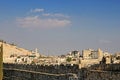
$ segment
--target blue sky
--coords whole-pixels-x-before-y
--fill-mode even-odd
[[[95,49],[100,48],[104,51],[107,51],[113,53],[119,51],[120,51],[120,0],[1,0],[0,5],[0,39],[2,39],[10,43],[14,43],[21,47],[31,50],[35,49],[33,48],[38,48],[41,54],[50,55],[56,55],[65,54],[72,50],[81,50],[89,48]]]

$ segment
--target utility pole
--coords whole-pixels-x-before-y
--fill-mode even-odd
[[[3,78],[3,43],[0,47],[0,80],[4,79]]]

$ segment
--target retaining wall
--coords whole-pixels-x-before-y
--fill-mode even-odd
[[[72,65],[74,66],[66,65],[67,66],[62,65],[58,66],[57,64],[56,66],[50,65],[51,66],[45,65],[46,66],[40,65],[32,65],[26,64],[28,65],[24,64],[6,64],[8,63],[2,65],[4,65],[4,80],[69,80],[71,79],[78,80],[77,78],[77,74],[79,69],[78,65]]]
[[[79,75],[79,79],[82,80],[120,80],[120,64],[98,64],[94,65],[86,69],[85,68],[80,70]]]

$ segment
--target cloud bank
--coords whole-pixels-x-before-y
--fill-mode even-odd
[[[58,17],[65,18],[69,18],[69,16],[64,15],[60,13],[50,14],[52,13],[46,13],[42,14],[43,16],[50,17]]]
[[[32,14],[32,15],[27,16],[23,17],[20,17],[16,18],[16,22],[18,26],[25,28],[50,28],[61,27],[65,27],[70,25],[71,23],[70,19],[68,18],[70,17],[60,13],[52,13],[54,14],[49,13],[45,13],[44,11],[45,10],[41,8],[37,8],[35,9],[34,9],[30,11]],[[33,13],[37,13],[35,12],[39,12],[39,13],[39,15],[38,13],[37,15]],[[42,13],[40,13],[40,12],[44,12]]]
[[[27,28],[31,27],[42,28],[46,28],[59,27],[63,27],[68,26],[71,22],[71,21],[64,19],[61,20],[56,18],[55,19],[49,18],[42,18],[38,16],[27,16],[29,17],[17,18],[16,20],[18,25],[20,25],[22,27],[29,27]]]
[[[35,8],[37,9],[31,9],[30,12],[33,13],[40,12],[44,12],[44,9],[40,8]]]

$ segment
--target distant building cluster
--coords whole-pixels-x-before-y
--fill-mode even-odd
[[[30,51],[23,48],[18,47],[15,45],[9,44],[5,42],[0,42],[0,46],[2,43],[3,47],[3,62],[6,63],[25,63],[29,64],[33,62],[33,60],[38,58],[40,55],[37,51],[37,49],[34,50],[36,51]]]
[[[118,52],[114,54],[108,53],[109,52],[104,52],[100,49],[97,50],[89,49],[82,50],[82,53],[79,53],[81,52],[77,50],[71,51],[67,54],[62,55],[58,56],[46,56],[42,55],[39,53],[37,48],[33,51],[25,50],[27,49],[20,48],[15,45],[6,43],[7,42],[0,41],[0,45],[3,44],[3,62],[5,63],[9,63],[26,64],[30,64],[47,65],[61,65],[59,64],[67,65],[71,65],[78,64],[79,66],[79,68],[88,67],[94,64],[113,64],[118,63],[119,65],[120,61],[120,53]]]

